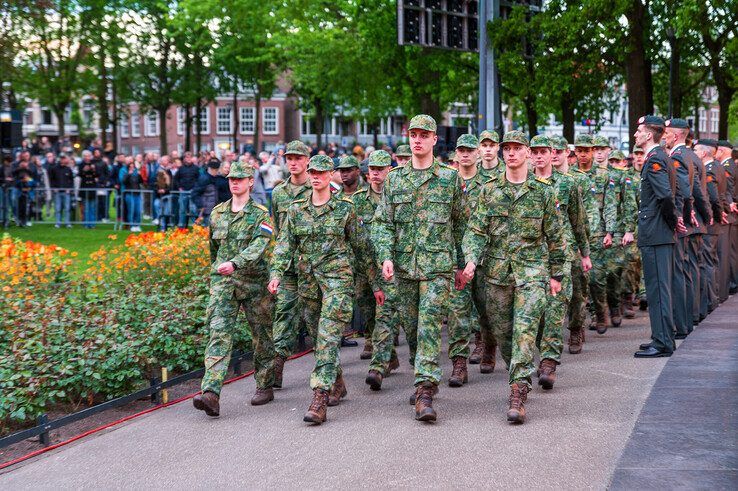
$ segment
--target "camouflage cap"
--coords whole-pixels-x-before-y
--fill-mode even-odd
[[[232,163],[227,178],[254,178],[254,171],[253,166],[249,164],[241,161],[237,161]]]
[[[392,162],[391,157],[389,153],[383,150],[376,150],[370,154],[368,161],[368,166],[380,167],[384,167],[391,166]]]
[[[638,146],[634,146],[632,152],[633,153],[645,153],[643,149],[642,148]]]
[[[503,146],[507,143],[516,143],[524,145],[529,147],[529,141],[527,137],[523,131],[513,130],[514,131],[509,131],[505,133],[501,142]]]
[[[415,129],[417,129],[434,132],[434,134],[437,130],[437,125],[435,119],[429,115],[422,114],[414,116],[411,120],[408,127],[408,131]]]
[[[530,148],[552,148],[552,143],[551,138],[544,135],[535,135],[530,141]]]
[[[336,169],[342,169],[359,168],[360,166],[358,159],[352,155],[348,155],[340,159],[339,163],[336,167]]]
[[[576,136],[574,143],[574,147],[593,147],[592,135],[584,133],[586,134],[580,134]]]
[[[295,140],[290,142],[286,145],[286,149],[284,155],[302,155],[308,157],[310,156],[310,150],[306,144],[299,140]]]
[[[604,136],[600,135],[597,135],[592,138],[592,146],[595,147],[610,147],[610,143],[608,139]]]
[[[479,142],[477,138],[474,134],[462,134],[457,138],[456,148],[462,147],[466,148],[477,149],[479,146]]]
[[[311,157],[308,164],[307,170],[324,171],[334,171],[334,163],[332,159],[326,155],[316,155]]]
[[[452,162],[455,161],[456,157],[456,152],[454,151],[452,151],[447,154],[447,160],[448,162]]]
[[[622,151],[618,150],[614,150],[613,152],[612,150],[608,156],[608,160],[624,160],[625,156]]]
[[[557,135],[550,137],[551,143],[552,148],[556,150],[568,150],[568,141],[562,136]]]
[[[480,144],[484,139],[490,140],[495,143],[499,143],[500,139],[498,133],[495,131],[489,130],[485,130],[480,133],[479,138],[479,139]]]
[[[412,153],[409,145],[399,145],[396,150],[395,153],[396,156],[407,157],[411,157]]]

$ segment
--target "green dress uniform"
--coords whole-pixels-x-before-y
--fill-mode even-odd
[[[207,309],[207,324],[210,330],[210,339],[205,352],[205,372],[201,386],[203,392],[212,392],[219,395],[229,365],[234,335],[238,327],[236,322],[239,310],[243,308],[252,330],[256,387],[260,389],[272,388],[274,374],[273,369],[274,348],[272,338],[272,313],[274,305],[273,298],[267,291],[268,269],[267,259],[271,251],[272,225],[267,209],[251,200],[238,213],[231,210],[232,200],[213,207],[209,229],[211,262],[210,298]],[[230,275],[222,275],[217,272],[218,265],[230,261],[237,269]]]

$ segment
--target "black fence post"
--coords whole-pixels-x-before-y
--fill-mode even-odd
[[[161,400],[161,394],[159,390],[155,390],[151,395],[151,402],[154,404],[160,404]],[[153,387],[157,385],[161,382],[161,378],[155,376],[150,378],[150,387]]]
[[[49,446],[50,442],[50,436],[48,430],[47,430],[42,433],[39,436],[40,443],[45,447]],[[37,417],[37,426],[47,425],[48,421],[48,415],[45,413]]]

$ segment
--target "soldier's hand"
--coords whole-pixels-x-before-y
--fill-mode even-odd
[[[384,305],[386,298],[384,292],[381,290],[379,290],[374,292],[374,297],[378,306],[380,306]]]
[[[465,283],[470,281],[474,278],[476,266],[476,264],[472,262],[468,262],[462,273],[462,277],[465,281]]]
[[[730,211],[734,213],[738,213],[738,203],[737,205],[734,201],[733,203],[730,203]]]
[[[681,233],[686,233],[687,229],[684,223],[684,221],[683,217],[678,217],[677,220],[676,232]]]
[[[626,232],[623,237],[621,243],[622,246],[626,246],[633,242],[634,241],[634,237],[633,233],[629,232]]]
[[[607,233],[603,239],[603,244],[604,248],[608,248],[612,246],[612,237],[610,233]]]
[[[712,226],[713,224],[714,226],[714,218],[712,217],[711,216],[710,221],[708,225]]]
[[[467,282],[464,278],[462,270],[457,270],[455,271],[454,280],[454,288],[459,291],[463,290],[465,287]]]
[[[278,279],[274,279],[269,282],[267,286],[267,290],[273,295],[277,293],[280,284],[280,280]]]
[[[217,272],[222,275],[228,275],[232,274],[235,270],[235,268],[232,262],[228,261],[219,265],[217,269]]]
[[[592,264],[591,260],[589,256],[585,256],[587,257],[582,257],[581,261],[583,272],[587,272],[592,269]]]
[[[552,296],[556,296],[561,290],[561,283],[553,278],[551,278],[550,281],[550,289]]]
[[[392,261],[390,260],[385,260],[383,263],[382,268],[382,272],[384,279],[388,281],[392,279],[394,276],[394,266]]]
[[[728,224],[728,217],[727,213],[723,211],[722,213],[721,211],[721,224]]]
[[[695,210],[692,210],[691,213],[691,222],[694,228],[695,227],[699,227],[699,222],[698,222]]]

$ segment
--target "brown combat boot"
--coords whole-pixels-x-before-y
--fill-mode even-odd
[[[453,370],[448,382],[450,387],[460,387],[467,383],[468,381],[467,360],[461,356],[457,356],[453,358]]]
[[[619,327],[622,323],[622,318],[620,310],[620,308],[614,308],[610,309],[610,316],[611,322],[613,327]]]
[[[284,370],[285,358],[281,357],[282,356],[277,355],[274,360],[274,380],[273,387],[278,389],[282,388],[283,371]]]
[[[328,401],[328,406],[332,406],[331,407],[339,405],[341,399],[347,395],[347,391],[342,375],[339,375],[331,388]]]
[[[607,326],[605,313],[604,312],[602,313],[597,313],[596,316],[596,321],[595,328],[598,334],[605,334],[608,328]]]
[[[484,374],[488,374],[493,373],[495,366],[495,361],[496,345],[489,346],[485,344],[484,349],[483,355],[481,359],[480,366],[480,373]]]
[[[434,384],[430,382],[425,382],[416,387],[415,415],[415,419],[419,421],[430,422],[436,421],[437,417],[436,413],[432,406],[432,399],[435,392]]]
[[[398,369],[400,365],[399,360],[395,351],[393,349],[393,353],[389,362],[389,364],[385,372],[385,376],[389,376],[393,370],[394,370]]]
[[[379,371],[375,370],[370,370],[367,375],[367,376],[364,382],[370,386],[371,390],[377,391],[381,390],[382,380],[383,382],[383,376]]]
[[[468,364],[479,364],[482,358],[484,350],[484,343],[481,336],[480,331],[475,334],[475,347],[470,356],[468,360]]]
[[[544,390],[551,390],[553,387],[556,380],[556,370],[557,364],[553,359],[546,358],[541,361],[539,367],[539,377],[538,384],[541,385]]]
[[[327,407],[329,395],[327,391],[315,388],[314,391],[314,396],[308,410],[305,414],[303,420],[305,422],[319,424],[327,420]]]
[[[208,391],[197,395],[193,399],[193,406],[199,410],[205,411],[206,415],[213,417],[219,416],[219,395]]]
[[[412,394],[409,399],[409,404],[411,405],[415,405],[417,398],[417,388]],[[439,388],[438,390],[438,385],[433,384],[433,389],[432,394],[433,396],[437,395]]]
[[[252,398],[250,404],[256,406],[263,405],[268,403],[274,399],[274,394],[272,388],[265,389],[257,389]]]
[[[372,355],[372,343],[371,338],[366,338],[363,350],[360,355],[360,359],[365,360],[371,359]]]
[[[507,420],[512,423],[521,424],[525,422],[525,411],[524,404],[526,401],[529,390],[528,386],[522,383],[515,383],[511,385],[511,392],[509,398],[509,409],[507,412]]]
[[[569,354],[577,354],[581,353],[582,349],[582,345],[584,341],[584,332],[582,328],[578,330],[570,330],[569,345]]]
[[[632,319],[635,318],[635,312],[633,308],[633,304],[635,296],[632,294],[630,294],[625,296],[621,302],[623,312],[623,316],[628,319]]]

